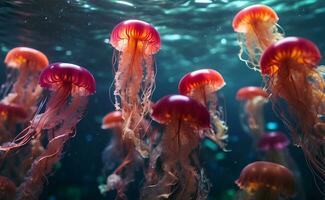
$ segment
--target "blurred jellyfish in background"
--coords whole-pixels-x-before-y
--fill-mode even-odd
[[[2,103],[12,104],[16,104],[28,110],[27,111],[31,116],[36,111],[37,105],[36,105],[42,91],[42,89],[38,84],[39,75],[44,68],[48,66],[49,63],[47,57],[41,52],[35,49],[30,48],[26,47],[18,47],[9,51],[5,59],[5,63],[10,70],[7,76],[7,82],[2,85],[3,96]],[[26,121],[30,120],[28,118]]]
[[[302,180],[300,171],[298,168],[298,166],[290,154],[289,149],[288,151],[288,146],[290,143],[290,141],[284,133],[278,131],[276,132],[268,132],[264,133],[257,143],[257,147],[259,151],[263,152],[263,160],[283,165],[289,169],[293,172],[297,188],[297,195],[296,199],[305,199],[305,195],[303,186],[302,185]]]
[[[239,55],[240,60],[244,61],[248,67],[258,71],[260,71],[259,63],[259,59],[261,54],[268,46],[277,41],[283,38],[283,36],[278,30],[279,26],[277,23],[278,19],[279,19],[275,11],[271,8],[265,5],[253,5],[243,9],[236,14],[233,20],[232,25],[234,31],[238,33],[238,41],[240,46],[240,50]]]
[[[225,86],[225,82],[221,74],[215,70],[211,69],[201,69],[189,73],[183,76],[179,83],[178,89],[180,94],[188,96],[194,99],[202,104],[209,110],[213,131],[206,131],[202,133],[207,137],[217,143],[224,149],[225,144],[224,144],[223,140],[227,138],[227,132],[228,128],[224,120],[224,108],[219,105],[219,101],[217,95],[217,91]]]
[[[295,195],[296,188],[293,173],[287,168],[281,165],[270,162],[262,161],[258,161],[249,164],[241,171],[240,176],[236,181],[236,183],[241,190],[238,193],[236,199],[241,200],[278,200],[289,199]]]
[[[16,192],[16,186],[14,182],[13,182],[8,178],[4,176],[0,176],[0,199],[3,200],[10,200],[14,199]]]
[[[135,177],[135,171],[143,165],[141,157],[136,150],[134,144],[132,140],[128,138],[122,139],[122,134],[123,122],[122,113],[119,111],[113,111],[104,116],[102,123],[102,129],[112,129],[114,135],[112,137],[109,145],[105,149],[102,154],[102,159],[104,163],[104,170],[111,174],[107,176],[106,184],[100,185],[99,189],[102,194],[112,190],[117,190],[117,195],[116,199],[128,199],[125,193],[126,188],[130,181],[134,181]],[[117,166],[117,168],[111,173],[113,168]]]
[[[149,112],[151,104],[150,99],[154,88],[155,76],[155,64],[154,55],[160,50],[160,36],[156,29],[151,25],[146,22],[138,20],[129,20],[119,23],[113,30],[110,39],[110,44],[117,50],[114,54],[113,63],[114,68],[117,61],[117,70],[115,74],[115,89],[114,93],[115,99],[115,106],[116,110],[121,110],[124,121],[123,128],[123,138],[131,139],[140,153],[144,156],[148,156],[148,151],[142,141],[146,130],[139,130],[140,126],[139,126]]]
[[[325,175],[325,159],[323,151],[325,143],[324,136],[325,131],[323,118],[325,109],[324,102],[324,95],[325,83],[322,76],[316,69],[321,57],[319,50],[315,44],[306,39],[295,37],[289,37],[281,40],[267,48],[263,54],[260,61],[262,74],[266,82],[266,87],[271,94],[270,99],[273,105],[274,110],[289,129],[294,143],[302,148],[305,155],[306,159],[313,169],[313,173],[319,173],[324,179]]]
[[[47,142],[46,147],[34,161],[23,183],[19,186],[17,194],[17,199],[37,199],[42,191],[43,185],[46,180],[44,176],[50,173],[54,164],[59,161],[62,153],[65,142],[75,135],[76,124],[81,120],[88,101],[88,96],[95,92],[95,79],[89,71],[79,66],[67,63],[55,63],[50,65],[44,70],[40,76],[39,82],[40,86],[51,91],[50,97],[44,99],[40,104],[38,111],[35,116],[31,121],[29,126],[24,130],[11,142],[5,144],[0,147],[1,151],[9,151],[13,149],[19,148],[26,144],[33,138],[41,141],[44,133],[47,133]],[[41,114],[42,108],[46,103],[45,111]]]
[[[239,115],[241,124],[244,131],[249,134],[255,143],[264,133],[265,122],[264,121],[264,106],[268,101],[268,93],[260,87],[248,86],[249,87],[244,87],[238,90],[236,95],[236,99],[240,102],[240,108]]]
[[[201,104],[189,97],[181,95],[170,95],[162,98],[153,105],[152,119],[166,127],[161,137],[161,141],[155,150],[161,154],[150,157],[154,160],[149,166],[146,176],[146,181],[142,190],[141,199],[173,199],[178,200],[189,199],[206,199],[209,189],[209,185],[208,181],[205,177],[198,158],[198,149],[201,138],[199,132],[205,129],[210,129],[210,115],[206,108]]]

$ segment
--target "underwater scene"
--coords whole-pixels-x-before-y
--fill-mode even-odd
[[[0,125],[0,200],[201,200],[325,200],[325,61],[322,56],[325,52],[325,0],[267,0],[261,1],[233,0],[23,0],[0,0]]]

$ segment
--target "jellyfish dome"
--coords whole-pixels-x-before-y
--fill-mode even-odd
[[[276,150],[281,150],[287,147],[290,143],[290,142],[286,135],[285,135],[281,132],[269,132],[271,133],[267,133],[263,134],[257,144],[258,148],[263,151]]]
[[[245,100],[249,100],[259,96],[265,98],[269,97],[268,96],[268,93],[262,88],[254,86],[246,86],[248,87],[244,87],[238,90],[236,94],[236,99],[241,101]]]
[[[103,119],[102,120],[102,124],[101,128],[104,129],[109,129],[117,127],[121,127],[123,123],[122,113],[119,111],[114,111],[105,115]]]
[[[258,200],[266,199],[275,200],[282,196],[289,197],[293,197],[295,193],[295,180],[292,172],[284,166],[270,162],[262,161],[258,161],[252,163],[248,165],[241,171],[240,176],[236,181],[237,185],[251,195],[255,196]]]

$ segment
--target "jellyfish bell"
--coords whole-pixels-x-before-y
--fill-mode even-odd
[[[280,198],[281,196],[289,198],[295,196],[295,180],[292,172],[284,166],[270,162],[262,161],[258,161],[252,163],[248,165],[241,171],[240,176],[236,181],[237,185],[251,196],[256,197],[253,199],[263,200],[261,199],[275,200]]]
[[[205,100],[207,95],[211,93],[213,93],[219,90],[224,87],[226,83],[225,82],[221,74],[215,70],[209,69],[201,69],[189,73],[183,76],[179,83],[178,89],[180,94],[190,96],[200,102],[206,105],[206,102],[202,101]]]
[[[104,129],[108,129],[121,127],[123,123],[122,113],[119,111],[114,111],[107,114],[103,117],[102,122],[101,128]]]
[[[41,52],[35,49],[34,49],[27,47],[16,47],[8,52],[4,61],[8,68],[15,68],[19,69],[28,68],[28,70],[35,71],[42,71],[49,63],[49,62],[46,56]]]
[[[257,147],[258,145],[259,150],[263,151],[276,150],[282,150],[286,148],[290,143],[290,142],[286,135],[285,135],[281,132],[269,132],[271,133],[267,133],[263,134],[263,135],[258,142]]]
[[[268,98],[268,93],[262,88],[254,86],[246,86],[248,87],[244,87],[238,90],[236,94],[236,99],[240,101],[250,100],[251,99],[258,97]]]
[[[114,28],[111,35],[110,40],[111,45],[116,49],[121,52],[126,51],[130,48],[130,44],[136,45],[135,48],[142,49],[146,55],[152,55],[158,52],[160,48],[160,37],[158,31],[152,26],[148,23],[140,20],[136,20],[127,20],[120,23]]]
[[[277,26],[278,17],[275,11],[271,8],[265,5],[258,4],[247,7],[238,12],[235,16],[233,20],[232,24],[234,31],[238,33],[238,39],[241,49],[239,54],[239,58],[246,63],[247,66],[255,70],[259,70],[258,62],[259,60],[259,55],[270,45],[278,40],[283,38],[282,34],[278,32]],[[242,57],[245,52],[248,57],[247,59]]]

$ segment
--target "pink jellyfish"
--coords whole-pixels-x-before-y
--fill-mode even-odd
[[[222,140],[227,138],[226,131],[227,133],[228,128],[223,120],[223,108],[218,105],[218,98],[216,94],[218,90],[219,90],[225,86],[225,82],[221,74],[215,70],[211,69],[201,69],[186,74],[182,78],[179,83],[178,89],[180,94],[185,95],[191,97],[205,106],[209,111],[212,124],[213,131],[207,131],[203,134],[213,141],[218,143],[223,149],[225,145]]]
[[[115,77],[115,89],[114,93],[115,97],[115,106],[117,110],[121,110],[124,121],[123,130],[123,137],[131,138],[135,144],[138,151],[145,157],[148,153],[144,148],[141,141],[144,136],[138,128],[142,120],[144,119],[150,108],[150,100],[153,90],[155,78],[154,65],[154,59],[153,55],[159,51],[160,47],[160,36],[156,29],[151,25],[146,22],[138,20],[128,20],[120,23],[114,28],[111,34],[110,43],[118,52],[114,54],[116,56],[113,63],[118,60],[118,65]]]
[[[37,113],[29,126],[16,137],[11,143],[1,146],[0,150],[7,151],[20,147],[28,143],[34,137],[40,139],[41,135],[46,132],[48,141],[46,148],[43,152],[33,163],[28,176],[23,183],[19,186],[18,193],[18,199],[24,199],[37,198],[42,191],[44,176],[50,172],[52,167],[60,158],[65,142],[75,135],[76,125],[81,119],[88,101],[88,96],[95,92],[95,79],[89,71],[79,66],[67,63],[55,63],[50,65],[44,70],[40,76],[39,83],[41,87],[46,88],[51,91],[51,95],[48,100],[44,113]],[[39,112],[45,104],[44,100],[40,105]]]
[[[157,162],[150,166],[154,170],[149,169],[149,174],[147,174],[147,179],[141,195],[142,199],[171,199],[180,200],[200,199],[199,196],[205,196],[207,188],[199,187],[205,184],[200,181],[206,181],[201,175],[201,171],[196,150],[199,146],[200,139],[199,131],[210,129],[210,115],[206,108],[201,104],[189,97],[181,95],[170,95],[162,98],[153,105],[152,119],[159,123],[165,125],[165,130],[162,136],[160,144],[157,147],[160,153],[159,158],[153,157]]]

